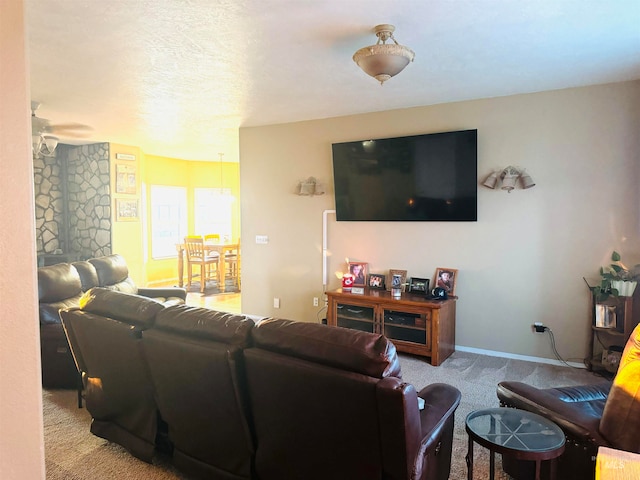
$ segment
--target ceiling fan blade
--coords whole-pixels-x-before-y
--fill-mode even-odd
[[[87,125],[78,123],[67,123],[65,124],[51,124],[46,127],[46,130],[51,133],[58,133],[65,132],[73,130],[78,131],[93,131],[93,128]]]
[[[91,136],[90,133],[86,132],[66,131],[62,131],[60,132],[56,132],[55,135],[61,138],[77,138],[79,139],[84,138],[88,138]]]

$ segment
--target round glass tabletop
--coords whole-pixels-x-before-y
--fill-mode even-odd
[[[565,436],[563,432],[557,425],[541,416],[527,411],[501,407],[480,410],[472,412],[466,417],[466,427],[469,432],[491,444],[517,451],[530,452],[545,452],[555,450],[563,446],[565,442]]]

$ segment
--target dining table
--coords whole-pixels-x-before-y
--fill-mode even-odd
[[[208,253],[217,252],[219,255],[219,264],[218,268],[219,276],[219,288],[221,292],[225,291],[226,266],[225,255],[231,253],[239,256],[239,243],[231,243],[205,242],[204,246]],[[183,287],[184,283],[184,266],[185,246],[184,242],[176,244],[176,248],[178,255],[178,281],[179,287]]]

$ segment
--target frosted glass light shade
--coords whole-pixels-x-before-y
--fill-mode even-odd
[[[402,71],[410,62],[414,60],[415,54],[411,49],[397,43],[393,36],[395,28],[393,25],[385,24],[375,26],[375,31],[378,38],[377,44],[364,47],[355,52],[353,59],[356,64],[366,73],[375,78],[382,84]],[[387,39],[392,39],[394,43],[386,44]]]
[[[483,185],[489,188],[494,189],[495,189],[497,182],[497,173],[493,171],[487,178],[484,182]]]

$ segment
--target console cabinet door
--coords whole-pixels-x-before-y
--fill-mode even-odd
[[[417,349],[416,353],[423,353],[427,350],[431,350],[431,319],[432,313],[430,309],[411,310],[405,307],[400,310],[387,306],[383,306],[382,313],[383,334],[396,343],[402,342],[409,349],[413,348]]]
[[[379,333],[379,327],[376,321],[376,308],[370,304],[361,304],[357,302],[341,303],[335,301],[335,308],[334,317],[336,326],[365,331],[371,333]]]

